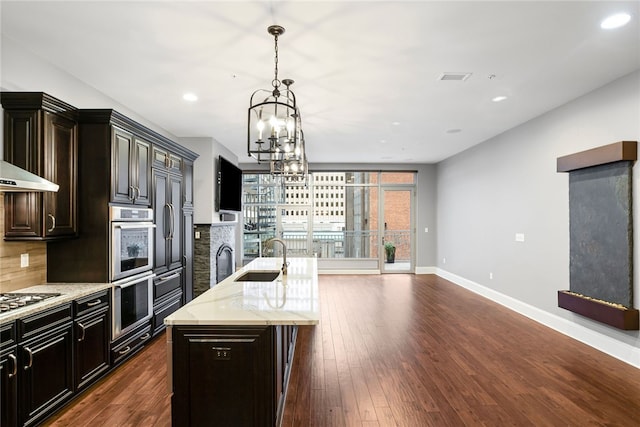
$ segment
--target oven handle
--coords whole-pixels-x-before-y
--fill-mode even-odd
[[[151,279],[157,275],[153,273],[151,274],[145,274],[144,276],[124,279],[120,281],[116,282],[113,282],[113,287],[126,288],[148,280]]]
[[[144,222],[146,223],[138,224],[125,223],[119,224],[119,223],[115,225],[115,227],[123,229],[147,228],[156,228],[156,225],[152,223],[148,223]]]

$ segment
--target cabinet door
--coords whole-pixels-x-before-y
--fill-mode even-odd
[[[170,209],[167,191],[168,185],[168,174],[165,170],[154,168],[152,173],[153,183],[153,202],[155,230],[155,254],[154,271],[158,274],[168,271],[167,256],[167,242],[170,235],[170,225],[169,221],[170,215]]]
[[[0,425],[9,427],[18,426],[18,417],[17,410],[18,400],[17,395],[18,391],[17,384],[18,364],[16,348],[15,346],[0,353]]]
[[[20,374],[19,385],[21,425],[34,424],[54,410],[59,405],[72,396],[73,392],[73,376],[72,365],[73,357],[72,324],[69,323],[53,332],[37,337],[18,346],[19,354],[19,366]]]
[[[133,139],[133,135],[120,129],[114,128],[112,138],[112,187],[111,202],[130,203],[133,201],[134,188],[133,190],[132,173],[131,168],[134,143]]]
[[[170,207],[169,212],[170,230],[170,237],[168,240],[168,266],[169,270],[181,267],[183,264],[183,244],[182,239],[183,235],[182,216],[182,177],[177,175],[170,174],[168,178],[168,183],[169,201]]]
[[[77,197],[77,122],[70,120],[45,111],[44,142],[45,161],[44,170],[44,177],[60,186],[59,191],[55,193],[43,193],[43,229],[46,237],[67,236],[75,236],[77,232],[77,207],[76,203]]]
[[[38,175],[45,173],[41,169],[37,159],[41,156],[38,142],[39,136],[39,116],[37,111],[18,111],[4,110],[4,159],[13,164]],[[5,193],[5,235],[7,239],[16,238],[35,239],[42,235],[41,221],[42,215],[42,193],[28,192],[22,193]]]
[[[194,269],[193,265],[194,247],[194,225],[193,212],[188,210],[183,210],[183,267],[185,304],[193,299],[193,283]]]
[[[183,189],[184,193],[183,208],[186,209],[193,209],[193,162],[184,159],[183,166]]]
[[[109,369],[110,351],[109,347],[111,326],[108,306],[95,312],[76,320],[74,323],[76,333],[75,348],[75,389],[80,390],[89,385],[101,375]]]
[[[173,338],[173,376],[172,425],[206,426],[213,425],[228,426],[273,426],[276,422],[274,397],[273,328],[267,327],[224,328],[220,327],[172,327]]]
[[[138,138],[135,138],[135,147],[134,159],[135,165],[134,170],[133,185],[135,190],[134,197],[134,204],[149,206],[151,199],[151,145],[147,142]]]

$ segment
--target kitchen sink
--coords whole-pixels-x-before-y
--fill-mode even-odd
[[[253,271],[248,271],[235,278],[234,281],[239,282],[270,282],[275,280],[279,276],[281,272],[278,270],[269,270],[265,271],[251,270]]]

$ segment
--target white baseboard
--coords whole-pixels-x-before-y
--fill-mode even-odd
[[[430,266],[432,267],[416,267],[415,270],[415,274],[437,274],[437,267]]]
[[[318,275],[357,275],[361,274],[366,275],[368,274],[375,275],[381,274],[380,270],[360,270],[338,269],[326,269],[322,270],[318,270]]]
[[[436,267],[435,274],[455,284],[500,304],[535,321],[553,329],[633,366],[640,369],[640,348],[625,343],[580,325],[569,320],[542,310],[469,280]]]

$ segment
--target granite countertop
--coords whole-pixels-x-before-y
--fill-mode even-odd
[[[73,301],[111,287],[111,283],[48,283],[8,292],[5,293],[60,293],[60,296],[45,299],[41,302],[5,312],[0,315],[0,323],[4,323],[28,316],[55,306]]]
[[[288,275],[281,275],[273,282],[236,282],[235,279],[247,271],[281,270],[282,258],[258,258],[175,312],[164,319],[164,323],[169,326],[178,325],[313,325],[319,323],[320,316],[316,258],[289,258]]]

